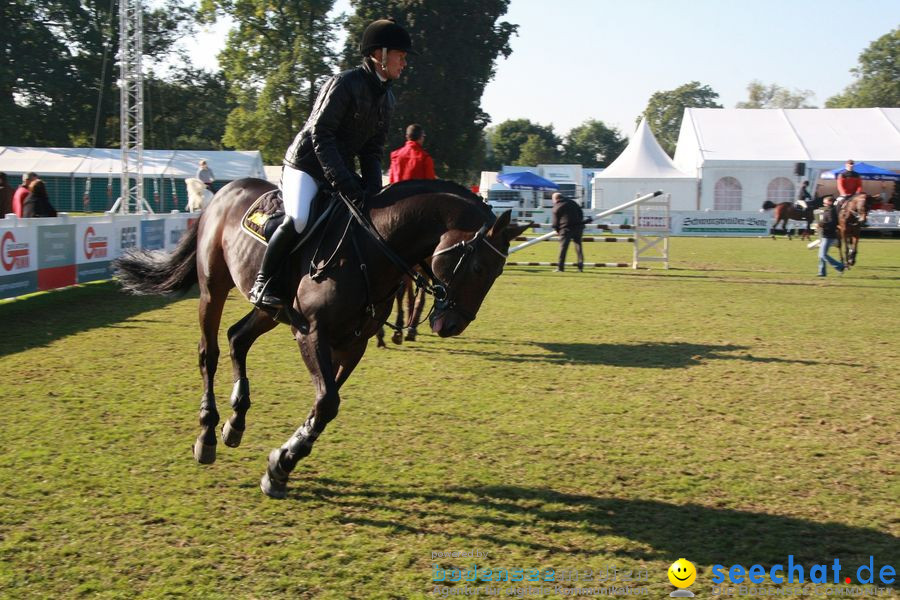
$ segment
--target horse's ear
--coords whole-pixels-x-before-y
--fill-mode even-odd
[[[533,226],[533,222],[527,222],[525,223],[518,223],[515,225],[507,227],[503,232],[503,236],[505,240],[509,243],[510,242],[522,234],[524,231]]]
[[[498,216],[495,222],[488,232],[488,236],[493,237],[497,235],[505,229],[509,225],[511,217],[511,210],[506,210]]]

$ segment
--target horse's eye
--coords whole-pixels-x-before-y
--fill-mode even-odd
[[[479,263],[473,263],[473,270],[476,275],[480,275],[483,273],[483,269]]]

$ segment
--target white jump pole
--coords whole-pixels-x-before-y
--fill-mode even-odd
[[[633,199],[618,206],[604,211],[594,216],[595,219],[604,217],[621,211],[634,205],[658,196],[663,194],[663,190],[656,190],[658,191]],[[532,239],[524,243],[509,249],[508,254],[516,252],[557,235],[555,231],[552,231]]]

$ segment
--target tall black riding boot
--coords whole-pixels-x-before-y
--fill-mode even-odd
[[[273,281],[273,276],[275,276],[300,236],[295,229],[293,219],[286,215],[284,219],[270,239],[254,284],[249,293],[249,299],[255,305],[262,308],[277,310],[290,303],[283,297],[284,293],[278,281]]]

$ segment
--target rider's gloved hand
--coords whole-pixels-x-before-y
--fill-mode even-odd
[[[365,206],[366,198],[366,193],[364,189],[360,187],[349,191],[345,195],[358,210],[363,211]]]

